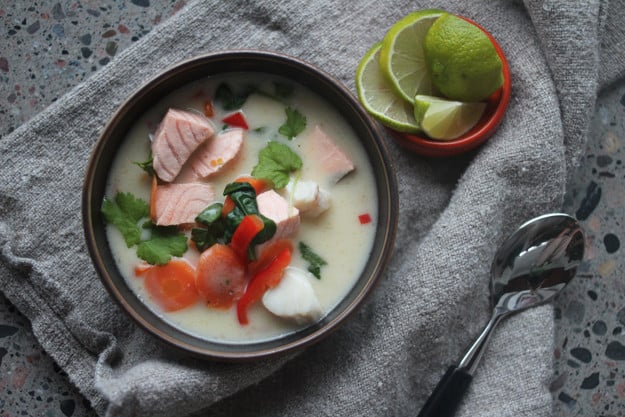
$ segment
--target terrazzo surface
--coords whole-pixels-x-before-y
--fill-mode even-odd
[[[625,210],[625,82],[603,93],[598,103],[585,160],[567,196],[565,211],[576,215],[582,222],[587,232],[588,259],[580,269],[578,276],[555,302],[557,331],[554,354],[554,376],[550,386],[554,399],[554,416],[625,416],[625,265],[620,244],[624,237]],[[117,52],[127,47],[147,33],[152,27],[184,7],[185,0],[137,0],[108,2],[86,1],[0,1],[0,24],[3,40],[0,44],[0,135],[5,135],[27,121],[72,88],[114,59]],[[41,348],[32,334],[28,321],[0,294],[0,417],[25,416],[95,416],[89,405],[69,382],[64,373]]]

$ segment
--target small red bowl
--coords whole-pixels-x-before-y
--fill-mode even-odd
[[[455,140],[446,141],[434,140],[427,137],[390,130],[392,138],[401,146],[416,153],[427,156],[440,157],[457,155],[475,148],[485,142],[495,132],[502,120],[511,96],[511,80],[508,62],[500,46],[491,34],[478,24],[467,18],[459,16],[482,30],[492,42],[502,62],[504,81],[503,86],[489,97],[486,109],[482,117],[473,128]]]

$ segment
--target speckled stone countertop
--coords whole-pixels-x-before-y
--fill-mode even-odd
[[[578,276],[556,301],[556,335],[554,355],[554,375],[550,385],[554,398],[554,416],[625,416],[625,259],[621,255],[620,241],[625,237],[625,82],[603,93],[598,102],[586,157],[573,185],[569,191],[564,211],[577,215],[587,230],[589,259],[579,270]],[[61,1],[30,1],[0,2],[0,26],[3,32],[0,44],[0,136],[11,132],[113,59],[118,51],[132,44],[162,20],[172,15],[185,5],[185,0],[123,0],[102,2],[93,0],[65,0]],[[0,294],[0,417],[25,416],[95,416],[93,412],[63,372],[42,349],[33,336],[28,321]]]

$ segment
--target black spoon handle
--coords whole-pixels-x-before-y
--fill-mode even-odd
[[[465,370],[456,366],[450,366],[428,399],[418,415],[418,417],[451,417],[460,403],[472,379],[472,375]]]

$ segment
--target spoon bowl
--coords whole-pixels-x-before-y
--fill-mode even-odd
[[[548,302],[572,280],[584,256],[584,234],[578,220],[566,214],[554,213],[537,217],[523,224],[503,242],[496,254],[491,267],[491,302],[493,309],[491,318],[482,332],[457,366],[451,366],[436,387],[417,417],[452,416],[468,387],[476,370],[493,330],[502,319],[514,313]]]
[[[583,233],[577,220],[565,214],[548,214],[536,218],[524,224],[502,244],[496,255],[491,268],[491,304],[500,314],[522,310],[537,304],[549,301],[566,286],[575,275],[577,267],[584,257],[584,242]]]

